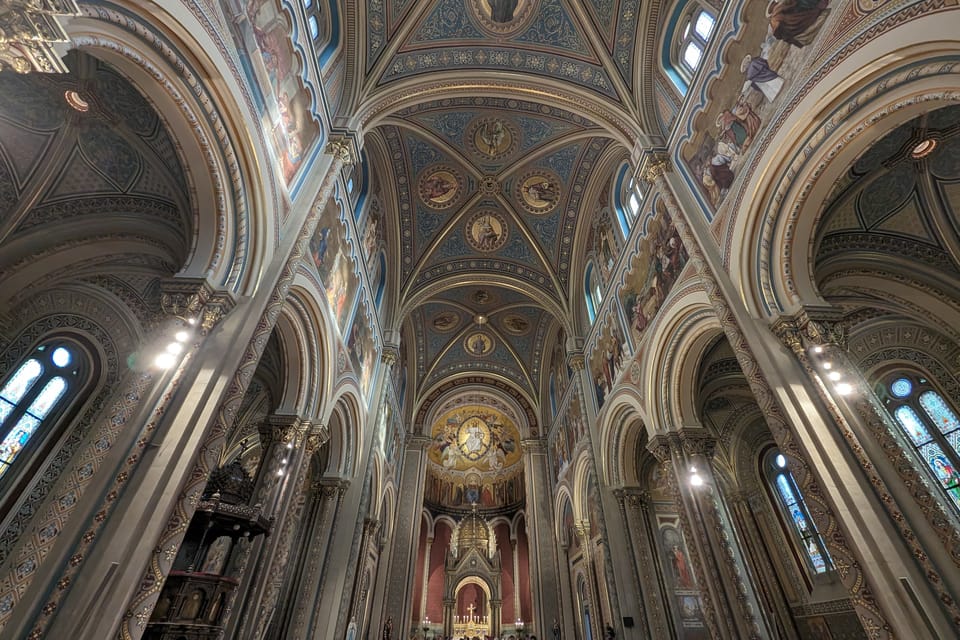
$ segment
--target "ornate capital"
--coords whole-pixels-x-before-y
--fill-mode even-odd
[[[570,355],[568,360],[570,368],[577,372],[577,373],[582,372],[585,368],[585,356],[581,353],[575,353]]]
[[[321,423],[312,423],[309,428],[307,436],[307,449],[309,454],[315,451],[328,442],[330,438],[329,428],[325,425]]]
[[[772,331],[784,345],[794,353],[816,347],[835,347],[846,350],[847,339],[846,330],[842,322],[842,311],[831,307],[806,307],[795,314],[778,318],[771,326]]]
[[[178,277],[165,280],[161,284],[160,306],[164,314],[178,319],[190,325],[198,326],[202,336],[208,334],[236,304],[233,293],[215,290],[204,278],[184,278]]]
[[[667,173],[672,171],[672,163],[667,153],[661,150],[657,150],[646,153],[644,157],[641,166],[640,176],[642,180],[650,184],[654,184]]]
[[[381,360],[385,365],[390,366],[395,365],[399,358],[399,348],[395,345],[390,345],[384,344],[381,353]]]
[[[81,15],[75,0],[7,0],[0,11],[0,70],[7,68],[19,73],[37,72],[50,73],[64,73],[68,71],[54,45],[69,42],[69,38],[59,20],[58,16]]]
[[[322,478],[312,483],[312,488],[320,494],[325,499],[330,499],[338,495],[342,496],[349,487],[350,481],[334,478]]]
[[[684,427],[679,430],[678,433],[682,450],[687,456],[700,455],[710,459],[713,456],[716,445],[716,439],[712,434],[701,428],[690,428]]]
[[[272,444],[290,444],[291,448],[299,446],[302,442],[307,431],[307,425],[299,416],[291,415],[274,415],[268,417],[264,423],[260,425],[259,430],[264,450]]]
[[[671,454],[672,446],[671,437],[667,434],[657,434],[649,439],[647,446],[648,451],[661,463],[668,462],[671,458]]]
[[[637,488],[622,488],[614,491],[614,494],[620,503],[632,509],[639,509],[645,507],[649,501],[650,495],[648,491]]]
[[[330,140],[325,147],[324,152],[334,157],[335,160],[341,161],[343,165],[348,166],[353,164],[353,155],[351,149],[351,145],[349,141],[346,137],[338,137]]]
[[[372,518],[365,518],[363,525],[363,534],[369,538],[375,537],[379,528],[381,523],[378,519]]]

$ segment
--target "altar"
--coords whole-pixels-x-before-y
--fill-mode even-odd
[[[454,638],[457,640],[464,638],[470,639],[476,637],[483,638],[491,635],[490,620],[488,615],[482,615],[477,614],[474,605],[472,604],[468,606],[468,614],[464,616],[454,616]]]

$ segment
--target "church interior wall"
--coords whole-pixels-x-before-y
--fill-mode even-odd
[[[160,618],[202,611],[231,639],[440,637],[473,601],[496,608],[496,632],[563,638],[642,638],[950,638],[960,629],[960,448],[954,428],[960,391],[959,139],[955,7],[929,2],[780,2],[574,3],[563,0],[433,0],[423,4],[249,1],[91,4],[82,0],[45,24],[63,26],[65,39],[42,54],[66,71],[15,73],[16,65],[41,65],[38,44],[0,42],[0,390],[23,362],[55,344],[72,348],[81,380],[0,477],[0,630],[15,638],[176,638],[184,629]],[[676,17],[701,7],[716,19],[697,68],[677,84],[662,55],[678,40]],[[484,413],[485,430],[435,434],[452,402],[473,394],[516,422],[515,440]],[[222,562],[187,562],[214,543],[193,535],[214,512],[250,528]],[[897,417],[896,406],[923,408],[923,389],[943,400],[927,427],[938,454]],[[461,501],[439,499],[427,475],[463,458]],[[523,480],[512,505],[485,498],[483,488],[512,477],[502,465],[513,454]],[[484,566],[469,573],[463,599],[446,603],[457,547]],[[174,605],[169,587],[180,580],[231,585],[220,606],[185,588]],[[626,233],[619,225],[618,173],[641,201]],[[479,241],[469,220],[474,206],[501,216]],[[899,377],[921,390],[903,400],[890,386]],[[459,537],[480,521],[494,542]],[[227,488],[247,491],[228,506]],[[430,459],[439,446],[460,455]]]

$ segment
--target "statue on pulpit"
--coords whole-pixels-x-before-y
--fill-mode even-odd
[[[355,617],[352,617],[346,631],[346,640],[355,640],[357,633],[357,625]]]

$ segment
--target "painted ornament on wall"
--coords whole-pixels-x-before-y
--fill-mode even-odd
[[[472,215],[466,225],[466,240],[471,247],[480,252],[491,252],[497,250],[505,244],[508,236],[508,227],[506,221],[501,214],[490,211],[481,211]]]
[[[764,122],[774,111],[773,102],[779,98],[802,62],[801,49],[812,43],[829,13],[828,0],[772,0],[766,3],[753,1],[746,10],[741,31],[723,54],[723,59],[738,61],[722,70],[719,82],[713,83],[709,101],[695,118],[695,132],[691,144],[685,145],[682,154],[710,205],[717,207],[731,187]]]
[[[435,167],[424,172],[419,184],[419,193],[422,200],[429,207],[438,210],[446,209],[456,201],[460,193],[461,187],[460,181],[454,170],[446,167]]]

